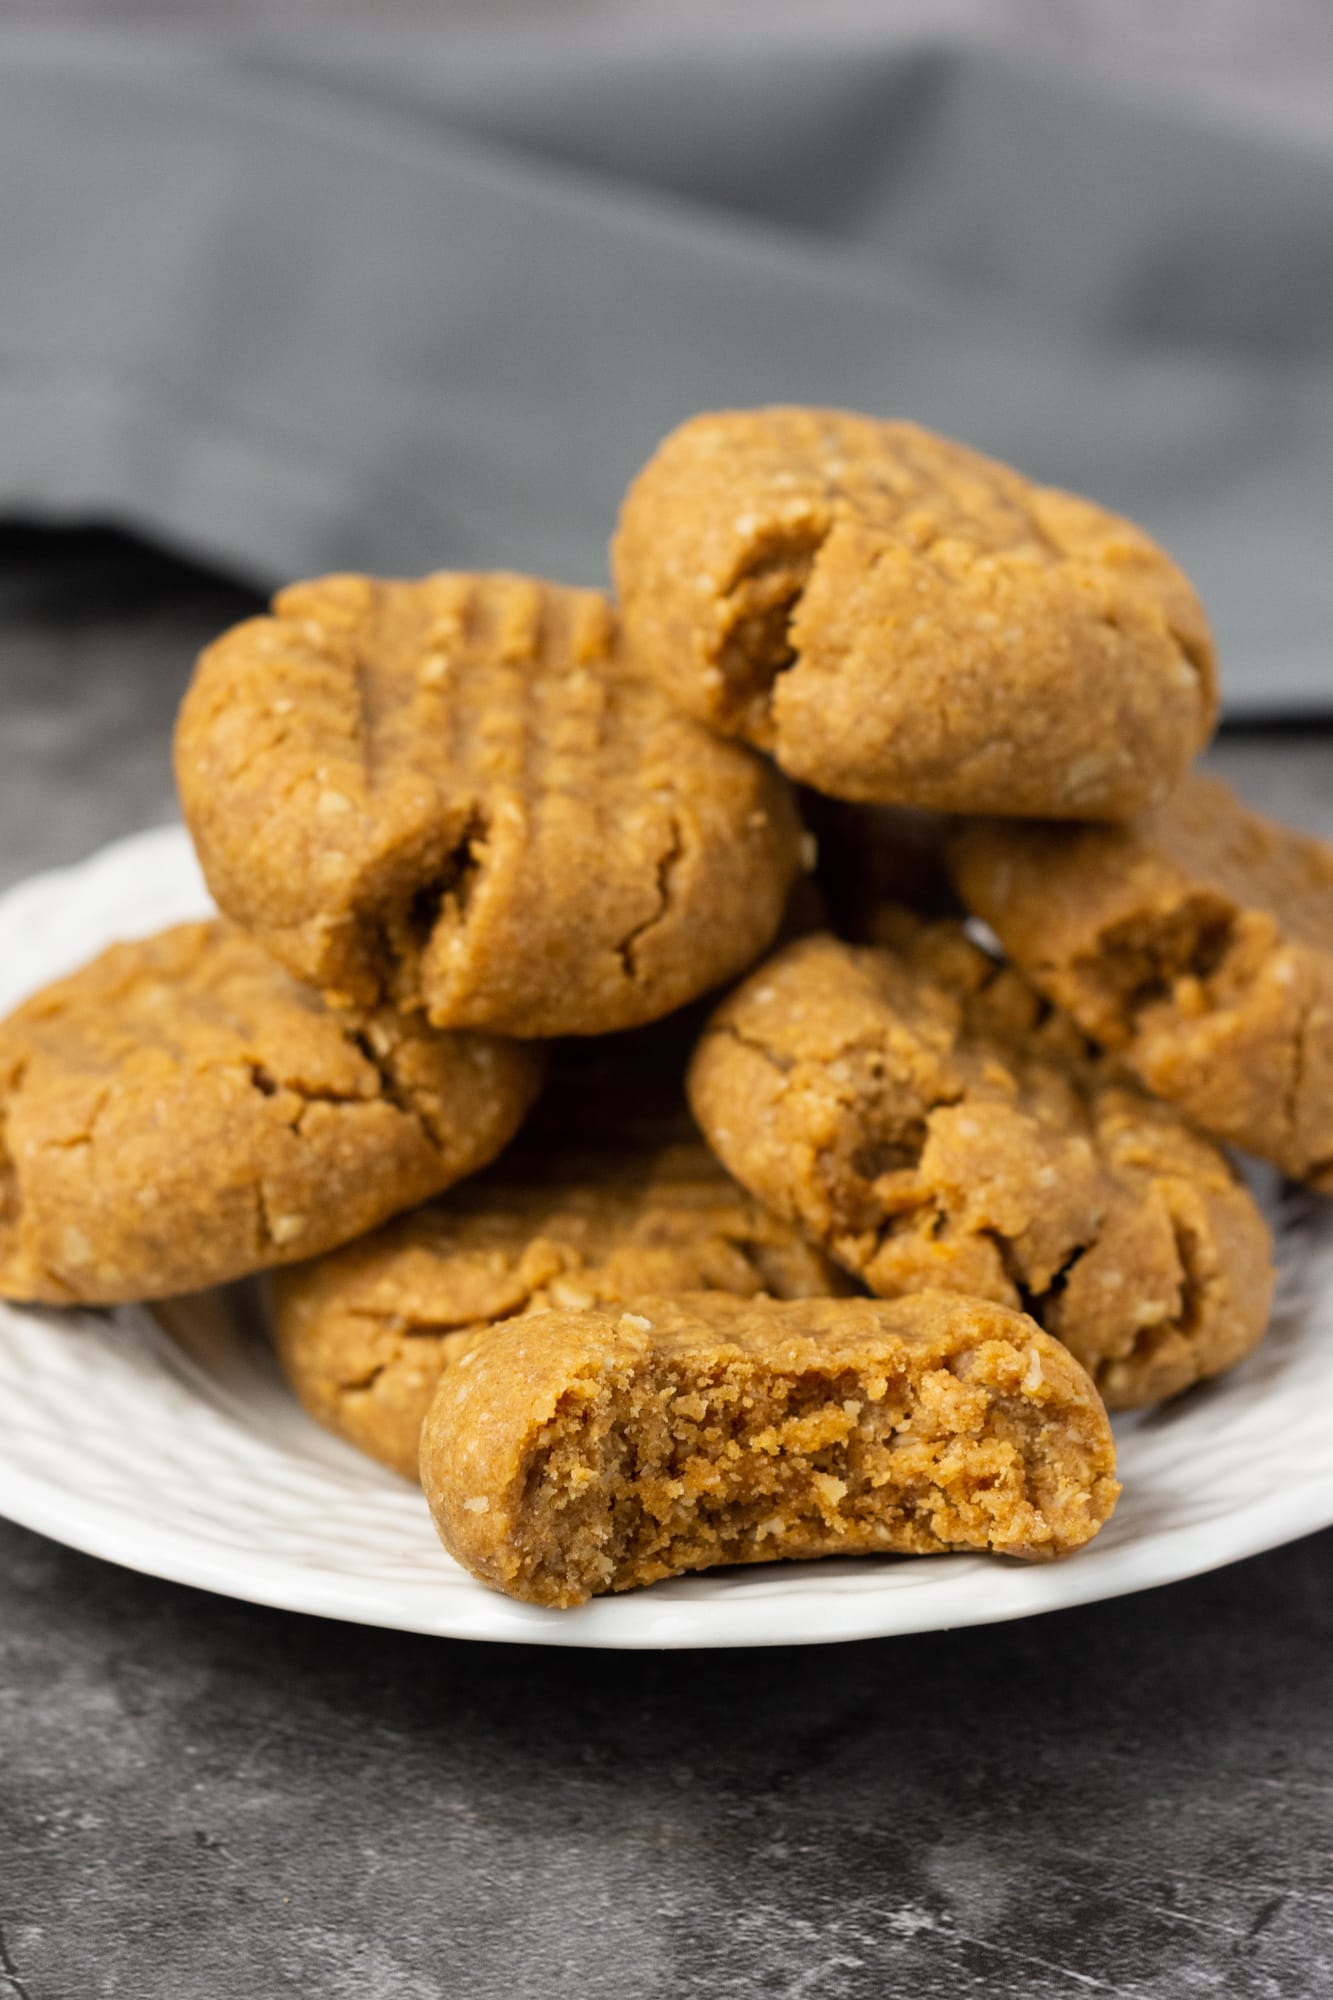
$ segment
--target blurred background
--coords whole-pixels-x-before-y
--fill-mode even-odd
[[[741,0],[728,10],[709,0],[140,0],[0,0],[0,22],[228,30],[336,28],[501,33],[547,31],[705,38],[731,34],[752,40],[776,29],[818,37],[850,32],[985,38],[1016,50],[1073,62],[1134,87],[1158,88],[1327,137],[1333,60],[1333,12],[1324,0],[820,0]]]
[[[1141,518],[1194,574],[1217,626],[1228,722],[1271,732],[1254,754],[1252,785],[1320,807],[1327,771],[1303,726],[1333,713],[1333,394],[1333,7],[1316,0],[768,0],[725,8],[688,0],[0,0],[0,879],[174,813],[166,755],[169,722],[197,645],[281,580],[333,567],[511,566],[596,583],[623,485],[663,431],[699,407],[801,399],[914,417]]]
[[[0,19],[33,22],[125,23],[226,28],[337,26],[498,31],[547,29],[702,36],[728,32],[752,37],[774,27],[819,35],[848,30],[874,34],[889,25],[899,32],[980,36],[1103,70],[1136,86],[1147,83],[1289,123],[1302,120],[1315,134],[1327,134],[1333,51],[1333,14],[1323,0],[819,0],[744,0],[725,10],[713,0],[148,0],[146,0],[0,0]]]

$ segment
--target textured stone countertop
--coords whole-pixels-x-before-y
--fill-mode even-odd
[[[837,1648],[659,1656],[536,1652],[421,1639],[255,1609],[111,1568],[0,1522],[0,2000],[265,2000],[284,1994],[352,2000],[675,2000],[675,1996],[949,2000],[959,1997],[1333,1996],[1333,1533],[1167,1590],[1020,1624]],[[245,594],[109,536],[0,535],[0,883],[171,815],[169,720],[197,643],[252,602]],[[1226,738],[1213,761],[1258,803],[1333,834],[1333,730]]]

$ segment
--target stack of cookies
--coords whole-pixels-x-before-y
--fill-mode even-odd
[[[914,426],[812,409],[699,416],[672,435],[630,486],[612,551],[617,598],[502,573],[392,581],[341,575],[295,586],[204,652],[178,721],[177,775],[185,816],[222,918],[116,947],[0,1024],[0,1294],[55,1304],[149,1299],[268,1271],[280,1363],[314,1417],[424,1488],[446,1548],[492,1586],[557,1607],[695,1568],[796,1557],[973,1549],[1037,1559],[1077,1550],[1103,1525],[1118,1495],[1108,1409],[1155,1403],[1237,1363],[1263,1336],[1273,1283],[1269,1231],[1224,1147],[1230,1144],[1333,1193],[1333,852],[1257,817],[1189,768],[1215,723],[1214,651],[1190,583],[1136,527]]]

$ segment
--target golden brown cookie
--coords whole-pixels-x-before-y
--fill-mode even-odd
[[[742,969],[773,937],[799,860],[800,831],[788,786],[762,759],[675,711],[654,684],[625,669],[604,597],[514,575],[440,575],[409,583],[334,576],[281,591],[270,615],[233,628],[203,654],[181,712],[175,749],[180,796],[209,884],[222,907],[298,975],[354,1003],[423,1008],[434,1024],[532,1036],[597,1033],[657,1018]]]
[[[514,1133],[540,1082],[539,1051],[479,1034],[436,1032],[384,1010],[338,1015],[288,977],[256,944],[222,925],[198,922],[110,949],[74,975],[40,991],[0,1025],[0,1295],[52,1303],[125,1301],[200,1288],[329,1249],[490,1162]]]
[[[421,1422],[446,1366],[474,1332],[518,1314],[608,1305],[645,1292],[720,1290],[740,1296],[806,1297],[850,1291],[844,1276],[789,1225],[773,1217],[730,1178],[700,1141],[655,1150],[610,1144],[593,1153],[540,1147],[526,1140],[486,1175],[333,1254],[278,1276],[273,1295],[278,1356],[288,1380],[312,1416],[407,1477],[416,1479]]]
[[[1202,609],[1187,579],[1141,530],[1081,498],[1033,484],[1008,467],[914,425],[819,409],[775,408],[696,416],[670,435],[629,488],[611,555],[629,649],[677,702],[702,719],[770,750],[789,775],[843,799],[970,812],[1119,819],[1165,796],[1210,734],[1216,706],[1213,648]]]
[[[1194,777],[1157,812],[1126,828],[1045,828],[986,823],[959,827],[951,851],[958,887],[1040,988],[1071,1013],[1091,1036],[1123,1057],[1154,1092],[1178,1105],[1204,1129],[1275,1163],[1287,1173],[1333,1194],[1333,847],[1253,813],[1216,779]]]
[[[552,1311],[507,1323],[463,1354],[445,1375],[422,1430],[421,1477],[441,1538],[454,1558],[493,1587],[542,1605],[567,1606],[692,1570],[786,1558],[986,1549],[1031,1559],[1063,1554],[1086,1544],[1111,1513],[1118,1493],[1113,1437],[1095,1388],[1073,1358],[1026,1317],[998,1305],[934,1293],[887,1302],[864,1299],[782,1302],[698,1293],[676,1301],[644,1297],[626,1311]]]
[[[760,968],[718,1009],[693,1061],[690,1098],[704,1131],[729,1169],[764,1202],[801,1225],[883,1297],[935,1286],[1022,1306],[1069,1346],[1114,1408],[1153,1402],[1234,1364],[1264,1333],[1273,1282],[1268,1233],[1257,1208],[1219,1151],[1105,1060],[1094,1058],[1070,1020],[1050,1009],[1014,969],[998,967],[953,924],[921,925],[901,912],[881,921],[882,948],[857,949],[823,937],[796,944]]]

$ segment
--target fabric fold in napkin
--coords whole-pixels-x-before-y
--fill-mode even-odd
[[[1196,577],[1217,624],[1231,714],[1333,710],[1333,562],[1333,154],[1224,129],[966,47],[779,38],[759,52],[738,37],[689,46],[576,38],[267,38],[247,46],[11,32],[0,57],[0,509],[12,517],[113,520],[262,583],[330,568],[517,567],[588,583],[605,579],[605,544],[623,485],[663,431],[696,408],[799,399],[914,417],[1140,517]]]

